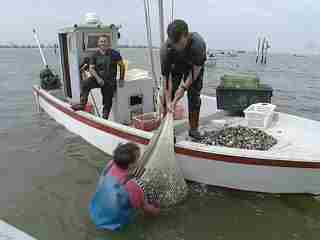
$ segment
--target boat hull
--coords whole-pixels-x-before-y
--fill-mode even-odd
[[[7,240],[5,239],[12,240],[36,240],[36,239],[27,234],[23,232],[11,225],[7,223],[0,219],[0,239]]]
[[[185,178],[189,180],[216,186],[249,191],[275,193],[299,193],[320,194],[320,161],[297,161],[278,159],[269,159],[246,157],[233,155],[229,153],[224,154],[211,152],[180,142],[175,145],[176,158]],[[69,105],[56,98],[49,93],[34,86],[34,94],[40,107],[50,115],[54,119],[70,131],[82,137],[89,143],[108,154],[112,154],[114,148],[121,142],[133,141],[141,146],[143,151],[148,144],[152,137],[152,133],[142,131],[95,117],[88,113],[82,112],[74,112]]]
[[[297,167],[268,166],[256,164],[236,163],[234,162],[239,158],[235,156],[231,157],[226,155],[230,161],[221,161],[220,157],[211,156],[211,159],[207,158],[197,157],[182,154],[178,154],[178,158],[179,164],[185,177],[194,181],[211,185],[235,189],[258,192],[277,193],[301,193],[320,194],[320,169]]]

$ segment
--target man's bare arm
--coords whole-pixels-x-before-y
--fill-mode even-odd
[[[201,66],[199,66],[193,65],[192,71],[190,73],[187,78],[186,82],[182,81],[181,81],[180,85],[175,94],[174,101],[173,99],[172,104],[171,111],[174,111],[175,106],[177,103],[184,95],[185,90],[188,90],[191,85],[198,77],[201,70]]]
[[[182,80],[181,82],[181,86],[185,85],[185,89],[186,88],[188,89],[191,85],[198,77],[202,67],[201,66],[193,65],[193,69],[192,70],[189,74],[187,79],[185,83],[184,84]]]

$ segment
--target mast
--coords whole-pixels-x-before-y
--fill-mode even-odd
[[[258,40],[257,51],[256,59],[256,63],[258,63],[259,60],[260,50],[261,39],[259,36]]]
[[[158,0],[159,16],[159,23],[160,39],[160,47],[161,47],[165,40],[164,27],[164,15],[163,4],[163,0]]]
[[[150,58],[151,64],[152,76],[155,82],[156,87],[160,86],[159,85],[157,80],[157,76],[155,71],[155,67],[153,51],[152,36],[151,30],[150,9],[150,5],[149,0],[144,0],[145,16],[146,29],[147,33],[148,46]]]
[[[174,0],[171,0],[171,22],[173,22],[174,18]]]
[[[264,60],[265,48],[266,38],[264,37],[262,42],[261,51],[261,64],[265,63],[264,62]]]
[[[265,53],[264,64],[268,63],[267,62],[267,58],[268,50],[270,47],[268,39],[266,42]]]

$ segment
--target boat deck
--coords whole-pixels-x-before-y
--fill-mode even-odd
[[[177,122],[176,125],[177,145],[180,146],[196,149],[207,152],[211,152],[219,154],[236,155],[242,157],[253,157],[255,158],[300,161],[305,161],[320,162],[320,149],[316,148],[318,142],[316,137],[320,132],[320,123],[312,120],[306,119],[283,113],[275,112],[272,123],[268,129],[263,131],[277,139],[277,143],[267,151],[257,150],[252,150],[210,145],[194,142],[187,136],[188,124],[186,120],[183,122]],[[244,117],[233,116],[223,111],[216,110],[216,113],[200,119],[200,130],[205,131],[220,130],[226,127],[243,126],[247,128],[248,124]]]

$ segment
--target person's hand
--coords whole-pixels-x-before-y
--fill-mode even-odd
[[[178,102],[184,95],[185,90],[182,88],[180,87],[176,90],[174,102]]]
[[[160,212],[160,205],[152,203],[144,202],[144,204],[143,209],[146,214],[152,216],[157,216]],[[156,206],[157,205],[159,206]]]
[[[176,102],[174,101],[170,104],[168,104],[168,112],[173,113],[175,112],[176,104]]]
[[[96,79],[98,84],[102,87],[104,86],[104,82],[102,78],[101,79],[100,77]]]
[[[119,81],[119,88],[125,87],[124,86],[124,81],[125,80],[121,79]]]
[[[152,203],[154,207],[159,208],[160,208],[160,201],[156,200],[157,201],[153,201]]]
[[[171,106],[171,102],[172,103],[170,98],[166,95],[164,99],[165,99],[164,104],[163,106],[166,108],[164,108],[166,112],[171,112],[169,110]]]

